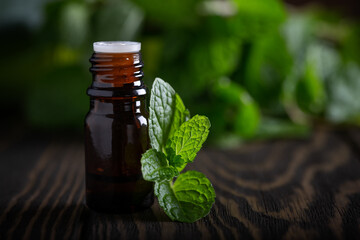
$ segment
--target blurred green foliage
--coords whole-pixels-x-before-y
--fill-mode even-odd
[[[156,76],[163,78],[177,90],[190,110],[209,116],[212,123],[211,140],[227,146],[245,139],[302,136],[307,134],[316,121],[337,124],[360,124],[360,70],[360,28],[358,24],[321,8],[313,8],[299,12],[286,9],[282,2],[275,0],[226,0],[222,1],[208,0],[167,0],[89,0],[85,1],[67,0],[60,1],[43,2],[40,10],[42,22],[35,26],[28,24],[26,28],[17,26],[16,31],[6,29],[6,22],[1,23],[1,31],[8,37],[2,40],[4,57],[0,61],[2,85],[6,90],[0,97],[2,107],[16,106],[21,108],[31,126],[49,129],[82,129],[82,120],[88,110],[89,101],[85,92],[91,81],[88,60],[92,53],[92,42],[104,40],[141,40],[144,63],[145,81],[149,87]],[[26,26],[26,19],[19,22]]]

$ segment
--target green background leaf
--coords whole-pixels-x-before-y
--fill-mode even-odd
[[[332,125],[347,124],[360,125],[358,118],[360,111],[357,106],[358,99],[350,88],[356,89],[357,76],[353,73],[360,65],[360,29],[359,19],[328,9],[326,5],[304,8],[290,7],[279,0],[232,0],[224,1],[186,0],[182,1],[140,0],[43,1],[35,4],[34,0],[28,0],[28,6],[31,12],[17,6],[17,1],[7,1],[7,7],[2,9],[1,42],[5,58],[0,59],[3,92],[0,97],[0,106],[4,112],[13,112],[4,116],[5,125],[14,123],[9,119],[15,119],[30,128],[47,132],[66,132],[70,130],[80,135],[84,118],[89,106],[89,98],[86,94],[86,88],[90,85],[91,75],[88,71],[93,42],[107,40],[128,40],[141,42],[144,77],[145,84],[150,86],[156,76],[166,79],[182,97],[180,102],[172,92],[170,105],[174,112],[165,112],[157,128],[153,128],[149,138],[160,137],[153,147],[164,152],[167,140],[184,121],[184,105],[193,112],[210,117],[213,130],[209,136],[210,143],[219,144],[224,139],[233,139],[234,147],[248,140],[278,135],[262,130],[277,129],[282,137],[304,136],[297,126],[310,129],[319,122]],[[178,119],[173,126],[167,126],[163,119]],[[219,87],[221,79],[226,79],[230,84]],[[264,121],[260,119],[275,119],[275,128],[272,121]],[[172,108],[182,102],[179,107]]]

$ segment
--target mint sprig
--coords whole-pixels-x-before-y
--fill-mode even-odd
[[[201,148],[209,133],[210,123],[209,119],[204,116],[197,115],[191,118],[189,112],[184,105],[180,97],[171,86],[160,78],[156,78],[152,87],[150,101],[149,134],[152,148],[143,154],[141,161],[142,167],[142,173],[145,180],[155,182],[154,191],[160,205],[168,216],[173,220],[183,222],[193,222],[207,215],[215,201],[215,192],[210,182],[203,173],[195,171],[189,171],[179,174],[186,167],[187,163],[194,161],[197,153]],[[173,182],[174,177],[178,178]]]

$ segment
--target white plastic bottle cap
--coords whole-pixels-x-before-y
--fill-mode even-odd
[[[102,41],[100,42],[94,42],[93,45],[94,52],[109,53],[126,53],[139,52],[141,49],[141,43],[139,42],[125,41]]]

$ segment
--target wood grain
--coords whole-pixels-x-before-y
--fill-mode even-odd
[[[252,143],[233,150],[225,150],[209,148],[200,152],[195,162],[188,169],[200,170],[209,177],[214,186],[217,196],[215,205],[208,216],[195,223],[190,224],[171,222],[156,202],[149,210],[132,214],[114,215],[96,213],[84,206],[84,155],[82,143],[77,141],[53,140],[35,140],[30,136],[3,144],[0,153],[0,239],[186,239],[360,239],[360,129],[327,130],[321,129],[307,139],[299,140],[280,140],[268,142]]]

